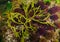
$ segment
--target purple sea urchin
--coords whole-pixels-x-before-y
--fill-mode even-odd
[[[49,17],[51,18],[49,19],[56,20],[58,19],[58,16],[56,15],[53,15]]]

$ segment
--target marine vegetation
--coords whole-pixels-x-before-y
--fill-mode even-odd
[[[13,0],[11,1],[6,1],[5,8],[4,7],[3,11],[1,11],[0,21],[0,25],[1,37],[2,42],[60,42],[59,39],[60,41],[60,20],[59,22],[60,18],[59,13],[60,15],[59,11],[60,13],[60,8],[59,3],[60,5],[60,0]]]

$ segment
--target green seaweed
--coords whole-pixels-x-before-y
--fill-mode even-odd
[[[12,3],[8,1],[8,3],[7,3],[7,9],[5,13],[6,13],[6,16],[7,16],[7,24],[10,29],[12,29],[12,31],[13,31],[16,37],[20,37],[19,35],[19,33],[21,34],[21,39],[20,42],[24,42],[27,36],[29,38],[29,34],[30,34],[28,30],[29,30],[29,27],[33,31],[37,30],[37,29],[35,29],[36,27],[34,27],[31,25],[31,22],[32,20],[37,22],[41,24],[46,24],[47,26],[48,24],[52,26],[54,26],[54,24],[53,23],[49,23],[49,22],[41,22],[48,19],[50,17],[50,14],[49,13],[47,13],[48,15],[46,15],[47,17],[44,18],[44,19],[41,19],[41,20],[36,20],[36,19],[34,19],[35,16],[40,16],[41,17],[41,16],[44,16],[44,14],[42,12],[45,12],[40,9],[40,6],[39,7],[34,7],[35,1],[38,1],[38,0],[31,0],[33,2],[27,3],[28,1],[27,0],[21,0],[22,5],[23,4],[23,7],[22,7],[25,13],[25,15],[22,15],[22,14],[17,12],[15,14],[14,12],[10,11],[11,9],[14,9],[12,8]],[[21,27],[21,32],[18,32],[16,31],[16,27],[11,25],[12,22],[16,23],[16,24],[19,24],[19,25],[22,24],[23,26]],[[33,9],[34,13],[33,13],[33,16],[29,18],[28,16],[30,11],[32,11]],[[27,21],[23,23],[21,20],[22,17]],[[29,12],[28,12],[28,9],[31,4],[31,10],[29,10]],[[50,2],[50,0],[44,0],[44,1],[46,3],[46,2]],[[18,19],[18,22],[13,19],[16,18]],[[27,26],[27,23],[29,23],[30,24],[30,26]],[[39,11],[39,13],[38,14],[36,14]],[[18,18],[18,16],[20,17]],[[25,31],[24,31],[25,28]],[[43,20],[41,21],[41,20]],[[20,18],[20,19],[19,18]]]

